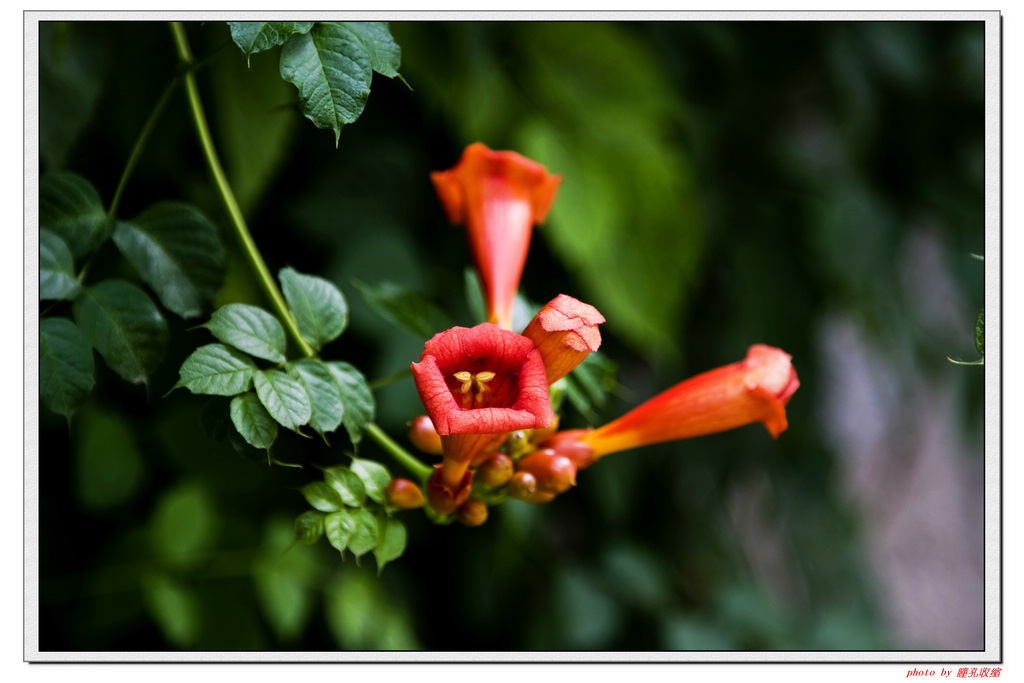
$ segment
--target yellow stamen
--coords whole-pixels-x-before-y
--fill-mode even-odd
[[[465,394],[462,400],[463,406],[467,407],[472,400],[472,396],[470,392],[471,388],[475,387],[477,392],[475,398],[477,403],[483,403],[484,393],[491,389],[486,383],[492,380],[496,377],[496,373],[491,371],[483,371],[474,375],[467,371],[461,371],[453,374],[454,378],[462,383],[459,389],[459,393]]]

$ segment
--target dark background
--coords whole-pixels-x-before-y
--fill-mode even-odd
[[[279,79],[277,49],[245,59],[221,22],[187,25],[217,146],[256,240],[273,273],[285,265],[333,279],[350,300],[351,328],[324,356],[354,363],[372,380],[401,370],[418,357],[424,341],[397,329],[364,304],[352,281],[397,283],[420,291],[462,325],[474,324],[464,296],[464,269],[472,263],[462,230],[447,225],[428,174],[451,166],[471,141],[519,151],[566,177],[547,224],[537,229],[521,285],[524,296],[539,303],[564,292],[594,305],[607,317],[601,354],[617,367],[614,396],[591,416],[566,408],[564,426],[600,424],[687,376],[743,358],[750,343],[769,343],[791,353],[802,385],[788,406],[789,429],[774,442],[761,426],[613,455],[580,475],[578,487],[545,506],[501,505],[482,528],[435,527],[419,512],[402,514],[411,534],[407,553],[377,577],[373,561],[342,561],[326,541],[289,550],[292,519],[308,507],[296,489],[317,476],[310,464],[340,464],[345,448],[282,434],[274,454],[304,471],[247,460],[201,427],[205,397],[168,392],[186,355],[210,337],[171,315],[171,349],[150,387],[127,385],[97,361],[97,387],[71,422],[40,409],[39,643],[41,650],[283,649],[304,650],[411,648],[454,650],[982,649],[983,644],[983,370],[952,365],[945,357],[974,359],[973,324],[983,301],[983,195],[984,36],[982,23],[922,22],[391,23],[409,85],[377,76],[363,117],[342,131],[338,149],[295,108],[295,88]],[[161,22],[91,22],[40,26],[40,157],[42,170],[72,170],[91,180],[108,205],[140,129],[178,67],[170,29]],[[265,303],[236,247],[180,91],[165,114],[125,192],[119,215],[130,218],[158,199],[192,201],[224,228],[230,270],[217,302]],[[404,444],[403,423],[422,412],[410,378],[377,391],[378,423]],[[89,277],[137,277],[109,244]],[[370,441],[359,452],[400,468]]]

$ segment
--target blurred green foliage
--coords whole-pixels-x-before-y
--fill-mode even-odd
[[[567,406],[564,427],[605,420],[689,375],[740,359],[750,343],[770,343],[792,354],[802,384],[788,408],[790,429],[774,442],[758,427],[613,456],[580,474],[578,487],[545,506],[502,505],[481,528],[436,527],[418,514],[407,515],[408,549],[378,577],[371,559],[343,561],[328,544],[296,545],[291,520],[308,507],[299,491],[326,467],[349,463],[343,448],[289,433],[277,437],[275,457],[305,469],[272,467],[203,418],[205,399],[170,390],[183,360],[210,337],[171,317],[168,352],[146,387],[127,384],[99,362],[90,401],[70,420],[43,410],[40,423],[39,628],[41,650],[289,649],[573,650],[866,649],[903,647],[885,631],[856,516],[841,493],[817,408],[825,381],[814,341],[824,315],[848,311],[907,362],[908,372],[962,374],[964,415],[980,420],[982,385],[944,357],[973,348],[972,318],[958,335],[930,322],[902,285],[902,254],[914,230],[925,226],[964,259],[952,265],[958,289],[975,310],[982,299],[982,267],[967,256],[983,244],[983,27],[980,23],[920,22],[393,23],[405,84],[376,76],[364,113],[334,141],[301,117],[293,88],[278,77],[279,47],[251,55],[249,68],[223,22],[186,25],[201,67],[196,73],[220,151],[254,236],[273,273],[287,266],[332,280],[349,299],[349,332],[329,352],[355,365],[371,381],[409,368],[424,340],[401,330],[363,299],[416,296],[423,314],[404,326],[476,323],[465,297],[464,269],[472,262],[460,228],[447,226],[427,174],[451,166],[470,141],[522,152],[566,177],[547,224],[537,230],[521,288],[528,301],[544,302],[564,291],[598,307],[608,318],[601,355],[618,367],[616,397],[587,416]],[[166,24],[90,22],[40,26],[40,160],[43,171],[72,171],[90,180],[107,207],[139,131],[178,67]],[[120,214],[132,217],[158,200],[189,201],[221,226],[229,270],[216,302],[266,305],[229,233],[180,91],[168,107],[123,197]],[[789,572],[781,583],[766,582],[751,566],[727,509],[727,499],[755,482]],[[408,377],[375,390],[378,423],[404,444],[404,423],[423,411]],[[112,253],[99,252],[89,277],[135,278]],[[398,467],[365,440],[358,453]]]

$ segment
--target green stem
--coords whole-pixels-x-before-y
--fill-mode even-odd
[[[402,465],[422,483],[424,483],[433,470],[413,456],[395,442],[375,423],[369,423],[366,428],[366,432],[382,447],[387,451]]]
[[[190,106],[203,150],[217,186],[228,211],[234,229],[264,291],[304,355],[308,358],[316,358],[316,352],[302,336],[298,328],[297,323],[253,239],[217,155],[199,95],[197,84],[191,68],[194,61],[183,26],[180,22],[170,22],[179,56],[189,68],[184,76]]]
[[[123,192],[132,173],[160,117],[167,105],[178,83],[178,79],[176,77],[165,89],[146,122],[135,143],[116,190],[108,212],[108,216],[112,221],[116,216]]]

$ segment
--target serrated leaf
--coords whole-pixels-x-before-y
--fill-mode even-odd
[[[40,324],[40,360],[39,375],[41,400],[50,410],[68,417],[86,400],[94,385],[94,366],[91,346],[73,322],[65,318],[43,318]]]
[[[390,59],[385,59],[387,50],[380,42],[374,44],[372,57],[360,36],[344,24],[331,22],[316,24],[308,33],[292,35],[282,47],[280,67],[281,77],[298,88],[300,104],[304,115],[318,127],[334,130],[337,144],[342,126],[356,120],[362,112],[369,95],[374,63],[389,70]]]
[[[407,542],[407,531],[403,523],[384,514],[377,514],[378,526],[378,542],[373,551],[378,567],[378,576],[382,571],[385,565],[401,556],[404,552]]]
[[[278,273],[284,295],[295,317],[301,335],[318,350],[341,335],[347,326],[348,318],[347,304],[340,290],[331,282],[323,278],[299,273],[291,268],[284,268]]]
[[[377,503],[384,504],[386,500],[385,495],[386,488],[393,478],[386,467],[372,460],[353,458],[351,469],[362,481],[368,496]]]
[[[278,432],[278,425],[264,407],[256,395],[250,392],[239,395],[232,399],[230,407],[230,417],[239,434],[253,447],[268,450],[276,439]]]
[[[319,433],[323,434],[334,431],[341,423],[344,410],[340,387],[332,374],[322,362],[316,359],[302,359],[288,365],[288,373],[303,385],[310,397],[311,407],[310,426]]]
[[[228,304],[216,310],[209,321],[201,326],[208,329],[219,340],[249,354],[267,360],[280,363],[286,361],[286,339],[284,329],[276,317],[261,308],[246,304]]]
[[[72,172],[45,173],[40,180],[39,214],[40,228],[52,231],[66,242],[73,256],[79,258],[90,253],[108,237],[112,226],[105,212],[98,191],[84,178]]]
[[[312,27],[314,22],[227,22],[234,42],[248,59],[252,54],[283,44],[292,33],[307,33]]]
[[[212,302],[223,280],[225,259],[217,228],[203,213],[193,206],[178,202],[160,202],[147,209],[130,221],[118,221],[113,234],[113,240],[123,255],[136,269],[142,278],[155,292],[165,307],[186,319],[196,317]]]
[[[356,285],[367,304],[383,317],[419,339],[428,339],[438,332],[450,328],[451,324],[446,314],[434,304],[418,293],[390,282],[383,282],[372,285],[357,281]]]
[[[348,363],[337,361],[325,363],[339,386],[344,407],[342,422],[354,445],[358,445],[362,438],[363,432],[368,424],[374,419],[375,407],[375,401],[372,393],[363,375],[358,370]]]
[[[358,37],[370,60],[371,68],[375,71],[387,77],[392,78],[398,75],[401,62],[401,50],[390,33],[387,22],[339,22]]]
[[[255,363],[246,355],[236,350],[221,344],[209,344],[198,348],[185,360],[179,371],[180,378],[175,387],[184,387],[193,393],[226,396],[232,396],[248,391],[251,386],[253,375],[257,369]]]
[[[294,524],[296,539],[304,544],[309,545],[315,544],[324,533],[324,523],[325,515],[321,512],[314,510],[308,510],[296,518]]]
[[[343,505],[341,499],[336,491],[323,481],[318,481],[307,484],[300,489],[301,492],[311,506],[317,510],[330,513],[336,512],[342,509]],[[327,517],[325,520],[325,529],[330,536],[330,530]]]
[[[340,466],[324,469],[324,481],[337,492],[342,501],[346,506],[358,508],[362,506],[366,498],[367,492],[364,484],[361,478],[349,468]]]
[[[348,511],[352,521],[352,531],[348,538],[347,547],[357,558],[374,549],[378,543],[378,527],[376,518],[369,510],[359,508]]]
[[[108,365],[124,379],[134,383],[147,382],[164,355],[169,334],[166,321],[148,295],[136,286],[124,281],[110,279],[86,288],[73,304],[73,316],[84,337],[97,349]]]
[[[311,405],[309,397],[302,385],[290,376],[278,370],[255,371],[253,380],[256,392],[260,400],[271,416],[282,425],[294,431],[308,422],[311,416]]]
[[[39,296],[41,300],[69,300],[74,298],[82,287],[75,275],[73,258],[71,252],[66,243],[60,236],[48,230],[40,230],[40,285]]]

